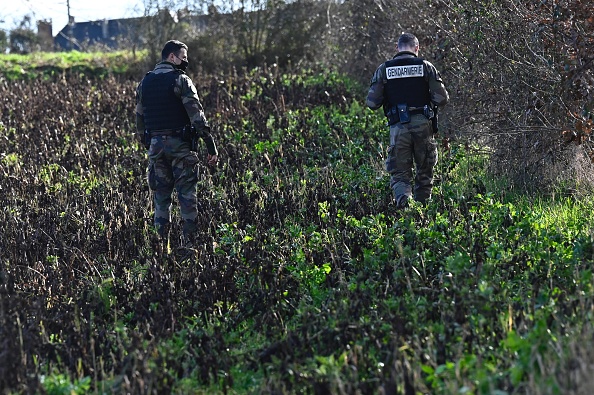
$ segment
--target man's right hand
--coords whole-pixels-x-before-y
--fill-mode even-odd
[[[209,154],[207,156],[207,161],[208,165],[213,166],[214,166],[217,164],[218,160],[218,156],[217,155],[213,155]]]
[[[144,135],[144,134],[137,133],[135,134],[139,142],[148,150],[150,147],[150,142],[148,145],[146,139]]]

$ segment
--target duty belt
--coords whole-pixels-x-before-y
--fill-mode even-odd
[[[392,107],[386,114],[386,115],[388,119],[388,125],[393,125],[401,121],[396,107]],[[425,115],[425,111],[424,107],[408,107],[408,113],[410,116],[414,115],[418,115],[422,114]]]
[[[150,133],[151,137],[154,137],[159,136],[157,137],[166,136],[177,137],[181,137],[183,131],[183,127],[182,129],[174,130],[160,130],[150,131]]]
[[[409,107],[409,114],[412,115],[424,114],[425,112],[424,108],[422,107]]]

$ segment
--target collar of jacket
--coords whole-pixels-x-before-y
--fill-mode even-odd
[[[400,57],[418,57],[415,53],[408,51],[400,51],[402,52],[398,52],[393,58]]]
[[[170,68],[175,69],[175,65],[173,63],[166,61],[162,61],[158,63],[157,64],[155,68]]]

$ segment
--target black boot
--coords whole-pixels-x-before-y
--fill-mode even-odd
[[[157,235],[157,239],[155,244],[155,248],[158,255],[164,255],[164,254],[168,255],[170,252],[170,224],[162,224],[164,225],[156,224]]]
[[[409,196],[405,195],[401,195],[396,202],[396,205],[398,209],[403,209],[409,206]]]

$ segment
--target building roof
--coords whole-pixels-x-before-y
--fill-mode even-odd
[[[118,48],[122,38],[129,37],[136,29],[139,23],[142,18],[128,18],[124,19],[103,20],[84,22],[74,22],[67,25],[54,37],[54,44],[57,50],[84,50],[89,47],[94,46],[102,46],[114,49]]]

